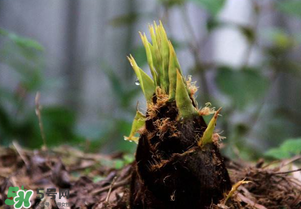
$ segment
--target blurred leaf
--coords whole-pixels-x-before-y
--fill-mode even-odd
[[[215,18],[209,18],[207,22],[206,21],[207,25],[207,29],[209,33],[210,32],[219,27],[223,24]]]
[[[292,46],[294,42],[294,39],[282,29],[280,28],[271,28],[273,29],[269,29],[264,32],[264,36],[266,40],[272,42],[273,45],[275,46],[283,49],[288,48]]]
[[[44,50],[42,46],[37,42],[33,40],[27,38],[23,38],[14,34],[10,34],[8,37],[13,41],[14,41],[16,45],[22,48],[29,48],[34,49],[39,51],[43,51]]]
[[[114,160],[114,165],[115,169],[120,169],[124,167],[124,166],[129,164],[133,162],[134,160],[134,156],[131,154],[124,154],[123,157],[123,159],[118,159]]]
[[[216,16],[224,6],[226,1],[227,0],[189,0],[198,4],[203,8],[213,15],[214,16]]]
[[[255,40],[255,32],[253,28],[246,26],[240,26],[238,27],[241,32],[245,37],[248,41],[249,43],[253,43]]]
[[[22,48],[29,48],[41,51],[45,50],[43,48],[38,42],[31,39],[22,37],[15,34],[7,31],[1,28],[0,29],[0,35],[6,36],[7,37],[12,41],[18,46]]]
[[[295,34],[294,39],[295,37],[296,42],[299,44],[301,44],[301,34],[299,33],[300,34]]]
[[[107,76],[107,77],[110,82],[111,88],[114,94],[116,101],[118,101],[121,107],[127,108],[131,103],[133,98],[140,92],[140,88],[135,88],[137,87],[133,85],[133,87],[132,88],[127,85],[127,87],[126,88],[124,83],[122,83],[122,80],[114,70],[110,68],[111,67],[105,63],[107,62],[102,62],[101,67],[103,68],[102,69]]]
[[[186,0],[159,0],[159,2],[169,7],[170,7],[183,4],[185,1]]]
[[[262,95],[266,89],[268,83],[266,78],[259,72],[251,69],[233,70],[227,67],[222,67],[218,69],[216,80],[219,90],[228,96],[232,99],[232,104],[242,109],[250,102],[252,102]]]
[[[129,14],[122,15],[114,18],[110,20],[110,25],[114,26],[115,27],[125,26],[128,25],[132,24],[137,21],[140,15],[141,14],[133,13],[127,13]]]
[[[293,156],[301,154],[301,138],[298,138],[294,139],[289,139],[283,142],[280,146],[281,147],[271,149],[266,152],[265,155],[265,156],[274,158],[279,159],[284,159],[293,157]]]
[[[13,129],[13,124],[7,110],[1,105],[0,106],[0,132],[1,138],[5,137],[5,136],[13,133],[11,133]]]
[[[130,164],[134,160],[133,156],[131,159],[129,156],[131,155],[124,155],[123,158],[124,159],[102,159],[100,163],[105,166],[112,168],[119,169],[123,168],[124,166]],[[97,180],[99,181],[99,179],[102,180],[102,177],[100,176],[99,175]],[[131,153],[132,157],[133,155]]]
[[[134,155],[132,154],[124,154],[123,157],[125,164],[129,164],[132,163],[135,159]]]
[[[47,146],[58,145],[62,143],[69,144],[78,144],[82,139],[76,137],[74,133],[73,127],[75,126],[75,116],[74,112],[70,110],[70,108],[63,107],[59,106],[52,106],[50,107],[45,107],[41,110],[42,118],[43,125],[46,138],[46,142]],[[39,143],[42,142],[40,134],[40,130],[38,126],[38,121],[35,115],[32,115],[36,118],[34,118],[36,133],[36,139],[40,139],[38,143],[32,142],[33,144],[31,146],[35,147],[39,146]]]
[[[276,5],[278,10],[289,15],[295,16],[301,18],[301,1],[299,0],[286,0],[284,1],[278,2]]]
[[[13,92],[7,88],[3,87],[0,86],[0,97],[3,103],[3,101],[5,101],[9,102],[12,106],[13,105],[17,106],[19,104],[17,104],[19,100],[16,97],[14,93],[15,92]]]
[[[93,182],[96,183],[105,179],[105,177],[97,175],[93,177]]]
[[[124,161],[120,159],[118,159],[114,161],[114,168],[116,169],[120,169],[124,167],[125,165]]]
[[[103,65],[103,70],[106,74],[108,79],[109,79],[111,86],[112,89],[115,95],[120,98],[124,92],[124,89],[123,89],[121,81],[117,74],[111,69],[107,66]]]
[[[23,85],[28,91],[40,90],[41,85],[42,87],[43,79],[41,73],[41,72],[42,71],[36,70],[31,73],[31,79],[24,80]]]

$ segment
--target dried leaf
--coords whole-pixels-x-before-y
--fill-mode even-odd
[[[234,193],[238,188],[240,186],[244,184],[250,183],[250,181],[249,181],[242,180],[238,182],[233,185],[230,191],[226,197],[225,202],[224,200],[224,204],[226,204],[227,200],[232,197]]]

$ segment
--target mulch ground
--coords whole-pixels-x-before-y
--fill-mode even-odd
[[[33,151],[25,149],[15,143],[9,148],[0,147],[0,208],[12,208],[4,203],[8,194],[9,187],[23,187],[34,191],[31,208],[108,208],[121,209],[129,208],[128,203],[130,192],[129,186],[131,177],[132,167],[130,163],[124,158],[123,154],[107,155],[84,153],[76,149],[64,146],[54,149],[49,150],[45,149]],[[292,159],[281,161],[265,163],[262,159],[255,164],[244,162],[232,161],[226,158],[226,163],[233,185],[242,180],[249,181],[249,183],[243,184],[232,191],[231,195],[225,194],[225,198],[218,204],[212,204],[211,208],[225,208],[276,209],[301,209],[301,172],[297,163],[300,162],[301,156],[297,156]],[[48,189],[52,189],[57,195],[52,196]],[[60,197],[60,191],[64,192],[65,196]],[[226,196],[231,197],[226,200]],[[40,198],[43,194],[44,198]]]

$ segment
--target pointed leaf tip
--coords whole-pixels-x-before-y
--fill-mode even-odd
[[[200,140],[199,139],[198,144],[200,147],[212,142],[212,138],[216,123],[218,116],[222,108],[219,108],[215,113],[211,120],[210,121]]]
[[[153,55],[152,57],[151,47],[152,47],[147,38],[144,32],[143,34],[140,32],[139,32],[141,39],[145,48],[147,60],[152,76],[154,80],[155,86],[157,86],[157,73],[154,66]]]
[[[195,115],[198,115],[198,113],[194,106],[193,106],[191,98],[189,96],[186,85],[185,86],[184,80],[182,76],[179,71],[180,70],[177,70],[177,74],[176,93],[175,97],[176,99],[176,103],[179,113],[180,117],[187,118],[189,118]]]
[[[134,59],[132,55],[131,54],[128,58],[129,61],[135,72],[138,79],[140,83],[141,88],[144,94],[147,101],[148,102],[150,102],[152,98],[155,91],[155,86],[153,80],[140,68],[139,67]]]

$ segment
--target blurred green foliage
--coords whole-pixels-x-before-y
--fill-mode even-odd
[[[288,0],[286,1],[278,1],[276,7],[277,5],[277,9],[286,14],[294,16],[301,18],[301,12],[300,10],[301,6],[301,2],[298,0]]]
[[[224,7],[226,0],[217,0],[213,1],[209,0],[191,0],[191,1],[196,3],[198,4],[207,11],[214,16],[218,15],[221,9]]]
[[[266,157],[270,157],[276,159],[285,159],[293,157],[301,154],[301,138],[297,138],[295,139],[288,139],[283,142],[279,147],[268,150],[265,154]]]
[[[13,140],[17,140],[24,146],[35,148],[41,147],[43,143],[37,117],[35,116],[34,96],[37,92],[47,88],[49,81],[44,77],[43,72],[44,65],[43,62],[43,54],[44,48],[37,42],[31,39],[22,37],[0,28],[0,37],[3,41],[0,50],[0,64],[10,70],[16,79],[15,85],[12,83],[10,88],[0,84],[0,136],[2,145],[7,145]],[[76,143],[84,141],[75,135],[73,129],[75,125],[75,114],[69,108],[61,106],[46,106],[41,109],[44,131],[47,139],[46,146],[59,145],[63,142]]]
[[[247,106],[258,99],[258,98],[263,96],[268,86],[268,82],[266,78],[259,70],[255,69],[247,69],[249,68],[241,69],[232,69],[228,67],[220,67],[217,74],[216,78],[217,86],[221,92],[230,98],[231,104],[230,104],[232,108],[239,110],[247,109],[250,106]],[[231,85],[228,84],[231,83]]]
[[[185,49],[189,50],[194,61],[189,73],[200,80],[198,98],[200,107],[209,101],[216,107],[223,106],[222,116],[218,123],[227,138],[225,152],[231,156],[236,156],[239,149],[241,157],[254,159],[263,156],[261,152],[253,151],[260,146],[250,142],[252,132],[257,132],[266,137],[265,146],[275,146],[293,135],[292,127],[301,121],[290,121],[295,113],[288,109],[267,102],[268,94],[280,75],[287,74],[301,78],[301,63],[292,56],[296,48],[300,47],[301,39],[301,34],[292,33],[280,25],[262,28],[258,28],[260,18],[266,10],[266,5],[273,15],[279,15],[301,22],[301,4],[299,0],[281,0],[269,1],[268,6],[257,0],[250,0],[253,13],[252,22],[249,26],[223,21],[218,17],[227,4],[227,0],[157,0],[158,7],[162,8],[163,16],[158,10],[143,13],[133,10],[126,14],[112,18],[109,24],[113,27],[131,27],[142,19],[150,23],[154,20],[161,19],[168,30],[170,26],[170,11],[178,10],[184,22],[189,35],[185,42],[177,40],[170,34],[172,41],[178,50]],[[1,29],[0,34],[5,42],[1,46],[0,62],[16,73],[18,80],[17,86],[13,91],[0,84],[0,135],[2,144],[7,144],[13,139],[18,139],[25,145],[32,147],[38,147],[42,145],[42,141],[37,118],[34,113],[34,105],[28,105],[35,93],[44,89],[49,81],[43,76],[43,47],[33,40],[21,37]],[[109,62],[103,61],[100,67],[105,73],[110,84],[114,99],[119,108],[116,114],[103,114],[102,120],[106,122],[106,126],[93,128],[101,133],[94,136],[91,141],[83,141],[83,134],[79,135],[76,129],[76,114],[67,107],[57,106],[45,106],[42,110],[42,118],[46,137],[47,145],[59,145],[62,141],[74,144],[85,143],[86,148],[96,152],[102,147],[112,147],[116,150],[120,150],[129,152],[134,150],[136,144],[123,141],[123,136],[129,134],[135,106],[140,88],[133,84],[136,78],[128,65],[124,71],[118,71],[110,66]],[[240,67],[226,66],[217,62],[209,63],[201,57],[200,53],[209,38],[213,37],[215,32],[221,28],[236,28],[249,44]],[[206,26],[204,37],[197,37],[193,32],[192,25],[187,8],[188,4],[198,7],[208,15],[199,23]],[[278,149],[269,151],[266,156],[280,158],[287,157],[297,153],[301,146],[295,146],[298,140],[290,140]],[[134,55],[139,66],[146,65],[146,57],[142,43],[137,46],[130,42],[132,47],[127,50]],[[260,47],[261,59],[255,66],[249,64],[251,51],[255,47]],[[266,125],[260,127],[261,131],[255,130],[259,118],[264,118]],[[215,76],[208,85],[208,74]],[[217,88],[218,93],[211,89],[212,85]],[[297,150],[288,151],[291,145]],[[85,132],[92,132],[88,128]],[[117,167],[122,164],[117,162]],[[185,66],[185,62],[180,64]]]
[[[263,7],[275,8],[278,10],[269,10],[276,15],[284,15],[290,17],[297,18],[301,16],[300,1],[291,0],[287,1],[270,1],[268,5],[256,0],[250,0],[253,14],[252,22],[248,25],[243,25],[231,22],[220,21],[219,15],[227,3],[227,0],[219,0],[215,1],[205,0],[157,0],[164,12],[161,19],[165,20],[164,24],[170,26],[169,22],[169,10],[179,10],[186,27],[184,30],[188,31],[190,35],[184,44],[191,52],[191,56],[194,57],[195,66],[191,67],[191,75],[200,79],[199,104],[203,104],[210,100],[214,106],[223,106],[222,114],[224,115],[219,122],[221,130],[224,130],[227,137],[225,152],[232,157],[238,154],[243,158],[251,159],[255,159],[262,156],[262,150],[257,150],[261,145],[254,146],[250,141],[250,136],[254,131],[258,121],[264,117],[265,124],[259,132],[255,131],[257,133],[263,133],[268,139],[259,143],[271,146],[277,144],[286,139],[288,135],[293,133],[294,126],[289,120],[289,114],[285,111],[283,111],[283,107],[268,103],[268,97],[275,85],[276,80],[283,74],[290,74],[301,78],[301,64],[290,56],[295,48],[300,47],[300,34],[292,34],[287,29],[280,26],[261,29],[259,31],[259,20],[265,10]],[[204,45],[209,38],[213,36],[217,29],[226,28],[235,28],[244,36],[248,46],[240,67],[225,66],[224,64],[214,63],[207,63],[207,61],[203,60],[199,52],[203,50]],[[187,8],[188,3],[199,7],[209,15],[205,20],[200,21],[200,25],[205,21],[207,29],[205,37],[197,37],[194,33]],[[254,47],[259,47],[262,52],[261,57],[261,61],[255,65],[250,65],[251,52]],[[146,58],[140,47],[137,56],[139,66],[146,64]],[[209,85],[207,80],[209,71],[215,75],[214,84]],[[216,86],[221,97],[213,95],[212,86]],[[141,18],[147,18],[143,14],[132,19],[131,24]],[[152,19],[158,19],[160,15],[154,13]],[[267,140],[273,137],[273,141]],[[244,119],[237,120],[236,117]],[[282,134],[277,133],[282,130]],[[287,128],[283,131],[281,128]],[[301,147],[295,149],[301,150]]]

